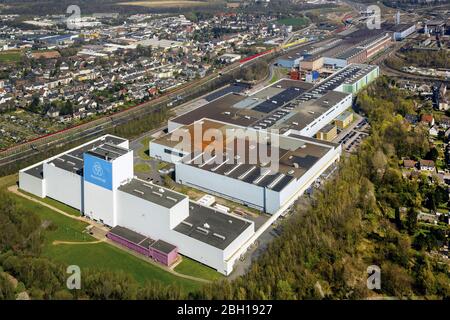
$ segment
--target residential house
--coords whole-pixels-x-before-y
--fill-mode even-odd
[[[434,126],[435,122],[434,118],[432,114],[423,114],[421,117],[421,122],[424,123],[428,124],[430,126]]]
[[[439,124],[439,126],[444,129],[446,130],[450,128],[450,118],[448,117],[444,117],[444,116],[440,119]]]
[[[416,169],[417,167],[417,162],[413,160],[411,160],[407,159],[403,161],[403,166],[407,169]]]
[[[429,130],[429,135],[435,137],[437,137],[439,135],[439,131],[437,127],[438,126],[432,126]]]
[[[420,169],[422,171],[435,171],[435,165],[434,161],[430,160],[425,160],[423,159],[419,161]]]

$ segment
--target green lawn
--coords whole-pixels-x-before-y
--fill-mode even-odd
[[[151,159],[149,155],[149,146],[150,138],[146,137],[147,138],[142,139],[141,143],[143,146],[138,152],[139,157],[143,160],[149,160]]]
[[[139,164],[136,164],[134,167],[134,171],[140,173],[149,173],[151,171],[151,167],[147,164],[143,163]]]
[[[187,292],[195,291],[202,285],[197,282],[175,276],[122,250],[105,243],[99,243],[90,245],[63,245],[53,246],[45,251],[44,255],[65,263],[78,265],[82,268],[92,268],[112,270],[120,270],[131,274],[138,282],[142,284],[149,280],[153,280],[160,281],[165,284],[178,284]]]
[[[75,216],[81,216],[80,211],[72,207],[66,205],[60,202],[47,197],[48,198],[41,198],[27,192],[23,190],[20,190],[20,192],[32,197],[38,200],[48,204],[69,214]]]
[[[305,17],[292,17],[294,18],[289,18],[281,19],[277,21],[280,25],[281,24],[289,26],[297,27],[301,26],[305,26],[309,24],[309,19]]]
[[[202,278],[208,280],[219,280],[224,278],[224,276],[215,270],[207,266],[188,258],[183,255],[183,260],[179,265],[175,267],[175,271],[183,274],[197,277]]]
[[[20,61],[22,55],[21,51],[15,50],[12,50],[8,51],[0,52],[0,63],[15,63],[19,61]]]
[[[10,186],[15,185],[18,180],[18,174],[12,174],[14,175],[5,176],[0,178],[0,189],[6,189]]]
[[[32,201],[14,195],[18,205],[36,213],[43,221],[51,221],[51,224],[57,228],[49,227],[45,233],[45,243],[42,255],[67,264],[74,264],[78,265],[82,268],[92,268],[114,270],[121,270],[128,273],[135,278],[138,282],[143,283],[147,280],[159,281],[166,285],[174,283],[178,284],[186,292],[191,292],[199,289],[202,284],[198,282],[178,277],[158,267],[144,261],[127,252],[106,243],[88,244],[78,244],[68,245],[64,244],[56,245],[51,244],[56,240],[62,241],[85,242],[96,240],[88,234],[83,232],[88,224],[81,221],[77,221],[38,204]],[[17,181],[17,175],[13,175],[0,178],[0,188],[4,189]]]
[[[279,78],[277,74],[275,72],[274,75],[273,74],[271,81],[270,79],[270,84],[273,84],[279,80]]]
[[[35,213],[40,217],[42,221],[50,221],[57,228],[54,230],[47,230],[46,235],[46,248],[44,251],[53,245],[52,244],[53,240],[70,241],[91,241],[96,240],[88,234],[83,232],[88,225],[88,224],[81,221],[77,221],[56,212],[39,204],[23,198],[19,196],[14,196],[17,202],[20,206],[29,210]]]

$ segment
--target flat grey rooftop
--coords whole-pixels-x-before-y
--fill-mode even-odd
[[[84,163],[83,154],[96,148],[100,148],[100,155],[107,153],[113,156],[115,155],[128,153],[130,151],[117,145],[120,144],[128,140],[122,138],[108,135],[106,137],[79,147],[70,152],[64,153],[59,157],[49,161],[45,161],[48,163],[53,163],[57,167],[70,172],[75,173],[81,176],[83,175],[83,171]],[[24,171],[28,174],[40,179],[43,179],[43,163]]]
[[[192,202],[189,205],[189,217],[173,229],[176,231],[220,249],[224,250],[226,248],[243,232],[253,224],[252,222],[245,220],[226,214],[220,212],[208,207],[201,206]]]
[[[232,107],[236,104],[247,98],[246,96],[231,93],[223,96],[205,105],[178,117],[172,120],[173,122],[185,125],[189,125],[200,119],[207,118],[219,121],[224,121],[233,123],[238,125],[247,126],[256,120],[248,119],[243,116],[239,116],[239,109]]]
[[[341,59],[346,60],[364,51],[364,49],[360,48],[350,48],[350,49],[343,51],[345,52],[340,53],[335,56],[337,59]]]
[[[130,151],[128,150],[111,144],[105,143],[90,150],[86,152],[86,153],[103,159],[109,161],[114,160],[124,155]]]
[[[112,136],[108,136],[104,138],[106,139],[101,139],[90,143],[84,146],[81,146],[70,152],[68,153],[70,154],[81,159],[83,159],[83,155],[84,153],[97,147],[104,144],[117,145],[126,141],[127,140],[119,137]]]
[[[285,89],[293,87],[300,88],[304,90],[308,90],[312,88],[314,85],[314,84],[302,81],[296,80],[287,79],[283,79],[279,81],[272,85],[272,87],[280,87],[283,89]]]
[[[170,209],[181,201],[188,197],[187,196],[180,194],[153,184],[147,183],[133,178],[130,182],[119,187],[119,190],[134,196],[156,204]]]
[[[293,105],[293,110],[273,124],[273,128],[276,128],[285,131],[289,129],[302,130],[331,109],[351,94],[334,91],[329,91],[318,99],[304,101],[300,99],[297,106]]]
[[[39,164],[39,165],[32,167],[24,172],[34,177],[41,179],[43,179],[43,164]]]
[[[150,245],[151,247],[152,248],[163,253],[168,254],[177,248],[173,245],[162,240],[157,240]]]
[[[147,237],[142,235],[127,228],[121,226],[117,226],[113,228],[108,232],[114,235],[118,236],[128,241],[137,245],[138,245],[142,242],[147,239]]]
[[[76,174],[83,177],[83,173],[84,161],[72,156],[68,154],[66,154],[49,162],[49,164],[52,164],[57,167],[66,171],[68,171]]]

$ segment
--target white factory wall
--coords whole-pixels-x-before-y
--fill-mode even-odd
[[[75,173],[62,169],[48,163],[44,163],[43,168],[43,172],[46,182],[46,196],[55,200],[56,200],[81,211],[83,210],[83,178]]]
[[[40,179],[24,172],[25,171],[20,171],[19,174],[19,188],[25,191],[34,195],[42,198],[46,197],[46,183],[45,179]]]
[[[186,197],[185,198],[172,207],[170,211],[170,223],[169,228],[172,229],[176,227],[178,225],[189,216],[189,199],[190,198]]]
[[[242,246],[255,232],[255,227],[253,221],[252,224],[248,226],[248,228],[241,233],[224,251],[224,266],[225,274],[230,274],[233,269],[235,261],[240,257],[236,255],[233,259],[233,254],[242,247]]]
[[[130,149],[129,146],[129,142],[130,141],[126,140],[125,141],[117,145],[118,146],[126,149]]]
[[[315,180],[321,174],[336,160],[340,157],[341,152],[341,148],[339,145],[338,147],[331,149],[315,164],[304,175],[288,184],[281,192],[276,192],[272,190],[268,189],[266,190],[267,212],[273,214],[282,206],[301,190],[307,190]],[[298,194],[297,196],[302,195]]]
[[[352,95],[348,94],[345,98],[338,103],[332,108],[301,130],[290,130],[289,132],[301,135],[308,137],[314,137],[317,133],[319,131],[325,126],[336,118],[336,117],[347,109],[351,107],[352,103]]]
[[[133,152],[131,151],[126,154],[119,157],[112,162],[112,181],[113,191],[126,181],[131,179],[134,177],[134,173]]]
[[[88,217],[95,220],[102,222],[107,225],[113,227],[117,225],[117,217],[115,213],[116,203],[113,191],[104,188],[93,184],[87,181],[84,181],[84,214]]]
[[[248,183],[222,175],[217,174],[203,169],[181,163],[176,163],[176,180],[178,183],[190,185],[208,191],[208,192],[223,195],[238,200],[238,202],[244,202],[248,205],[262,209],[264,208],[264,191],[262,187]]]
[[[178,247],[178,252],[182,254],[216,269],[220,272],[224,273],[224,260],[223,251],[217,248],[173,230],[169,228],[170,224],[169,217],[172,212],[168,209],[127,193],[117,190],[118,218],[117,224],[156,240],[160,239]],[[174,210],[177,211],[182,209],[188,213],[189,208],[184,209],[186,199],[179,203],[180,207]]]
[[[178,247],[178,252],[183,255],[200,262],[211,267],[224,274],[227,274],[224,268],[224,251],[218,248],[176,231],[170,231],[164,240],[165,241],[175,245]]]
[[[167,208],[145,200],[139,197],[117,189],[117,224],[147,236],[155,240],[162,239],[164,240],[164,236],[168,234],[170,222],[170,210]]]
[[[175,163],[181,160],[188,153],[183,153],[183,154],[182,158],[176,154],[181,152],[181,150],[176,149],[159,144],[158,143],[150,142],[149,147],[149,153],[150,157],[171,163]],[[165,152],[166,149],[172,151],[174,152],[172,154]]]

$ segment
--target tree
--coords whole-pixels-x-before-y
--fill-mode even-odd
[[[73,107],[73,105],[71,101],[66,101],[62,106],[61,111],[60,109],[60,114],[63,115],[72,115],[74,110]]]
[[[406,226],[409,234],[413,235],[417,230],[417,219],[418,213],[416,209],[411,207],[412,208],[408,208],[406,220]]]
[[[276,298],[282,300],[291,300],[295,298],[295,295],[293,291],[291,286],[288,281],[284,280],[279,280],[277,284],[276,294]]]
[[[5,273],[1,272],[0,273],[0,300],[14,300],[15,298],[15,292],[14,288],[12,284],[7,277]]]
[[[435,163],[439,156],[439,154],[438,150],[434,147],[432,148],[431,148],[429,152],[426,154],[425,159],[434,161]]]

